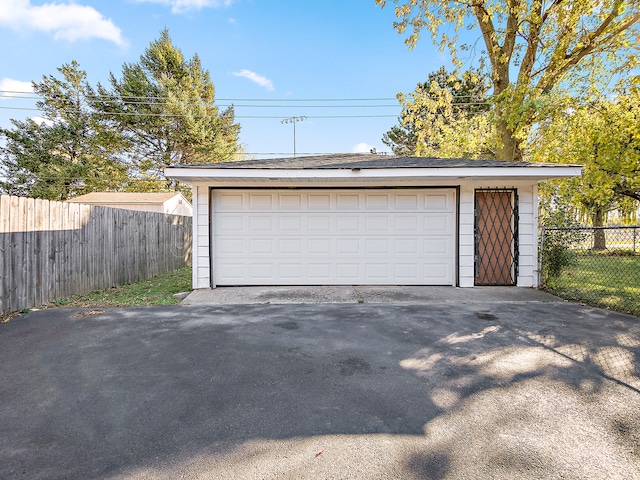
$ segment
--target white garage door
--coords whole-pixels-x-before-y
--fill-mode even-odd
[[[452,285],[455,281],[455,192],[451,189],[344,190],[310,190],[220,189],[213,192],[212,211],[214,284],[219,285]]]

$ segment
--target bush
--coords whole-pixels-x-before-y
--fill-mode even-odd
[[[543,259],[544,263],[543,274],[545,281],[559,277],[562,272],[563,268],[570,266],[575,264],[575,256],[569,249],[567,245],[560,243],[554,243],[556,240],[549,240],[547,236],[543,250]]]
[[[551,279],[556,278],[560,276],[564,268],[575,264],[575,254],[571,251],[571,247],[580,244],[585,238],[585,233],[577,228],[581,227],[574,219],[570,211],[562,208],[559,208],[550,213],[543,229],[541,244],[542,277],[544,283]]]

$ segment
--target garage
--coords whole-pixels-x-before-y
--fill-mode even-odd
[[[165,169],[166,175],[175,181],[191,185],[193,204],[193,289],[229,286],[354,285],[447,285],[459,287],[502,285],[533,287],[538,286],[538,181],[581,175],[581,166],[487,160],[398,157],[376,154],[328,154],[311,156],[246,160],[232,162],[178,165]]]
[[[386,285],[451,285],[455,283],[456,234],[456,214],[455,189],[424,188],[420,189],[212,189],[212,223],[214,279],[216,285]]]

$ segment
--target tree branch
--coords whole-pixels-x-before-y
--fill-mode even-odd
[[[587,35],[587,39],[581,48],[576,47],[573,51],[565,54],[563,60],[568,60],[545,79],[544,76],[539,85],[543,93],[547,93],[552,90],[563,74],[576,65],[586,56],[594,52],[596,48],[605,44],[612,40],[619,34],[640,21],[640,12],[636,13],[627,21],[619,25],[607,33],[605,38],[599,42],[595,42],[596,39],[604,34],[613,21],[618,15],[621,4],[621,0],[618,0],[610,13],[597,29]]]
[[[529,23],[530,32],[528,37],[526,37],[527,47],[525,54],[523,58],[517,82],[517,87],[531,80],[531,73],[537,57],[537,52],[540,39],[540,33],[549,10],[546,11],[543,16],[542,9],[543,0],[539,0],[537,12],[531,12],[531,16],[536,15],[539,19],[538,23],[534,23],[531,19]]]
[[[495,72],[500,69],[500,64],[499,60],[501,49],[497,41],[497,37],[493,23],[484,3],[485,2],[475,2],[471,5],[481,30],[485,43],[493,71]]]
[[[635,189],[630,188],[623,185],[618,185],[613,189],[615,193],[631,198],[635,200],[640,201],[640,190],[636,191]]]
[[[507,5],[509,10],[507,22],[507,26],[505,32],[505,37],[502,50],[503,55],[506,56],[506,63],[509,63],[516,43],[516,38],[519,25],[517,12],[521,6],[519,0],[508,0]]]

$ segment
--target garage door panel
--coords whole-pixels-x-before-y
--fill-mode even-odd
[[[364,194],[365,200],[365,205],[367,210],[383,211],[387,211],[389,208],[389,194]]]
[[[281,215],[273,217],[277,219],[277,224],[280,232],[290,232],[294,234],[298,234],[303,233],[302,229],[304,224],[303,219],[300,215]]]
[[[297,263],[281,263],[278,268],[279,274],[279,278],[285,282],[289,281],[301,281],[303,277],[303,268],[301,264]]]
[[[264,215],[250,215],[248,218],[248,226],[245,230],[252,232],[260,232],[264,235],[264,232],[270,232],[273,230],[274,222],[274,218]]]
[[[415,238],[399,238],[394,240],[394,253],[402,255],[419,255],[419,239]]]
[[[331,205],[331,194],[310,193],[307,198],[307,205],[310,210],[328,210]]]
[[[302,209],[303,203],[302,194],[282,194],[278,196],[278,207],[280,211],[298,211]]]
[[[332,220],[330,216],[326,215],[310,214],[307,220],[307,231],[315,234],[320,233],[325,233],[331,231],[331,226]]]
[[[385,263],[370,263],[365,266],[366,271],[366,275],[368,278],[375,279],[379,281],[385,281],[385,279],[390,278],[389,265]]]
[[[359,232],[360,228],[360,223],[361,217],[356,215],[344,215],[336,214],[336,234],[345,233],[349,233],[351,234]]]
[[[449,215],[445,214],[432,214],[428,219],[424,219],[424,221],[421,227],[421,233],[425,235],[436,235],[451,234],[453,229],[452,227],[453,222]]]
[[[389,221],[390,219],[388,215],[378,214],[370,214],[365,217],[365,232],[373,232],[377,233],[389,231]]]
[[[332,275],[331,276],[332,265],[328,262],[324,262],[320,263],[308,263],[308,275],[310,279],[314,280],[327,281],[331,279]]]
[[[360,210],[360,194],[345,194],[339,193],[335,195],[337,200],[336,205],[338,210]]]
[[[356,263],[341,263],[336,266],[336,274],[338,279],[353,281],[358,280],[361,276],[361,266]]]
[[[218,285],[364,284],[453,284],[455,277],[455,196],[453,190],[412,189],[408,190],[333,190],[264,191],[248,190],[215,190],[212,203],[213,227],[214,282]]]
[[[302,247],[303,242],[301,238],[283,238],[275,240],[278,245],[277,251],[279,256],[288,255],[298,255],[303,252]]]
[[[418,194],[396,194],[395,197],[395,206],[396,210],[413,211],[418,210],[420,202]]]
[[[218,240],[218,246],[220,253],[224,256],[228,256],[232,255],[241,254],[244,250],[243,241],[242,237],[230,237],[226,238],[222,238]]]
[[[336,238],[336,255],[354,255],[358,254],[361,250],[360,243],[360,239],[352,237],[350,238]]]
[[[425,195],[424,199],[425,201],[424,208],[431,211],[443,211],[447,212],[451,210],[450,200],[450,196],[443,194],[433,194],[429,195]]]
[[[245,274],[245,266],[244,262],[237,262],[237,263],[225,261],[219,261],[215,263],[215,267],[218,275],[222,278],[229,279],[230,281],[234,281],[241,282]]]
[[[423,265],[424,276],[428,280],[437,281],[448,274],[447,273],[449,266],[447,263],[439,263],[441,264],[433,263]]]
[[[423,244],[423,248],[420,253],[431,256],[445,255],[450,255],[453,249],[453,245],[452,245],[449,237],[442,237],[440,238],[432,238],[424,239]]]
[[[217,205],[220,211],[225,211],[229,210],[242,211],[244,208],[244,194],[234,194],[225,192],[217,197],[216,201]]]
[[[264,194],[250,194],[249,197],[249,204],[251,209],[256,210],[263,210],[268,211],[272,209],[273,201],[273,195],[269,194],[268,195]]]
[[[390,239],[380,238],[367,238],[364,243],[365,245],[365,254],[383,254],[388,255],[391,253],[389,247]]]
[[[273,254],[274,250],[273,241],[267,238],[254,238],[249,240],[249,253],[253,255],[254,254]]]
[[[221,214],[216,215],[216,223],[219,228],[226,233],[229,232],[243,232],[243,218],[234,214]]]
[[[419,279],[418,271],[418,266],[414,263],[400,263],[395,265],[395,277],[400,281],[406,281],[413,282]]]
[[[392,217],[394,228],[396,234],[400,233],[405,234],[417,234],[419,230],[418,219],[415,215],[401,214]]]
[[[251,277],[260,283],[265,281],[269,281],[273,276],[274,264],[265,262],[263,263],[250,263],[250,271]]]
[[[307,249],[309,254],[330,254],[332,250],[332,239],[328,238],[316,238],[314,239],[308,239],[307,244]]]

